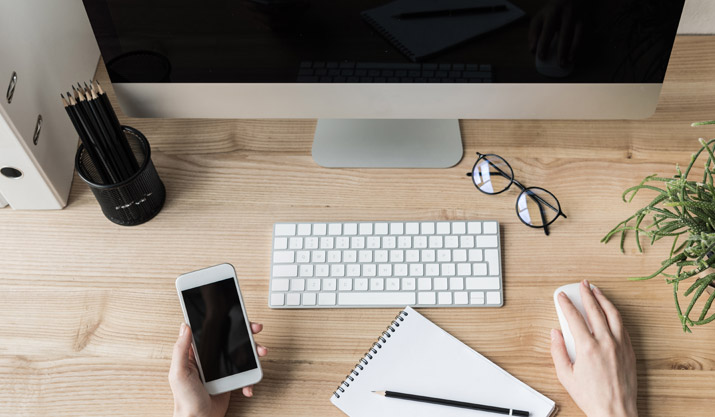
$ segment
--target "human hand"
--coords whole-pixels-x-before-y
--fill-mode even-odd
[[[637,417],[637,384],[636,359],[627,330],[623,326],[620,314],[613,304],[596,288],[592,291],[588,282],[584,280],[581,284],[580,291],[584,308],[593,333],[590,332],[583,317],[563,292],[558,297],[558,301],[565,316],[574,338],[576,353],[575,363],[571,364],[561,331],[551,329],[551,352],[558,378],[575,402],[588,417]]]
[[[535,15],[531,22],[529,34],[530,51],[536,54],[542,60],[550,59],[550,53],[557,53],[559,66],[563,68],[574,62],[576,52],[581,42],[583,27],[582,12],[579,0],[553,0]],[[555,49],[551,46],[555,43]]]
[[[201,380],[192,345],[191,329],[182,322],[179,337],[174,347],[169,375],[169,381],[174,398],[174,417],[192,416],[201,417],[224,417],[229,404],[230,392],[212,396],[208,393]],[[267,349],[261,345],[257,343],[257,351],[259,358],[267,355]],[[250,323],[253,334],[259,333],[263,328],[262,324]],[[243,395],[250,398],[253,394],[252,386],[242,388]]]

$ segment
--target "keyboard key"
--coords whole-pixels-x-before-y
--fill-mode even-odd
[[[353,250],[348,250],[343,252],[343,262],[348,263],[353,263],[357,262],[357,251]]]
[[[363,267],[363,271],[362,275],[368,277],[372,277],[376,276],[377,270],[376,265],[374,264],[364,264]]]
[[[418,249],[427,248],[428,241],[426,236],[415,236],[413,239],[413,247]]]
[[[439,278],[435,278],[433,284],[433,289],[436,290],[447,290],[448,288],[448,279],[446,278],[441,277]]]
[[[293,251],[275,251],[274,254],[273,259],[273,263],[293,263],[295,260],[295,252]]]
[[[454,293],[454,304],[463,305],[468,304],[469,299],[468,294],[467,292],[458,292]]]
[[[382,277],[392,276],[392,265],[390,264],[379,264],[378,269],[378,275]]]
[[[323,291],[335,291],[337,287],[337,280],[334,278],[328,278],[322,280],[322,287]]]
[[[422,257],[421,261],[424,262],[434,262],[436,259],[435,252],[436,254],[435,250],[430,249],[426,249],[421,251],[421,255]]]
[[[325,277],[329,276],[329,266],[326,264],[322,264],[320,265],[316,265],[315,268],[315,276],[318,277]]]
[[[483,305],[484,303],[484,293],[482,292],[471,292],[470,295],[470,304],[477,305]]]
[[[409,222],[405,224],[405,234],[410,235],[417,235],[420,233],[419,230],[419,223],[413,222]]]
[[[291,285],[290,283],[291,291],[304,291],[305,287],[305,280],[303,279],[297,278],[299,279],[291,279]]]
[[[460,247],[463,248],[474,248],[475,244],[475,241],[474,236],[468,235],[464,235],[466,236],[460,236]]]
[[[480,236],[477,236],[476,243],[476,248],[496,248],[498,244],[498,239],[496,235],[484,235]]]
[[[328,225],[328,234],[331,235],[335,236],[336,235],[340,235],[342,230],[342,225],[340,224],[333,223]]]
[[[349,236],[356,235],[357,235],[357,233],[358,227],[356,223],[348,223],[344,225],[344,234]]]
[[[312,277],[314,273],[314,266],[312,265],[301,265],[299,269],[299,276],[304,277]]]
[[[390,226],[390,234],[395,235],[402,235],[404,232],[404,224],[402,223],[391,223]]]
[[[345,265],[343,264],[332,264],[330,267],[330,276],[337,277],[341,277],[345,276]]]
[[[375,262],[381,263],[388,262],[388,251],[386,250],[378,250],[374,252],[374,256]]]
[[[452,293],[448,292],[442,292],[438,293],[438,304],[440,304],[447,305],[452,304]]]
[[[286,296],[282,293],[272,293],[271,296],[271,305],[274,306],[281,306],[285,304],[284,297]]]
[[[361,249],[365,248],[365,238],[362,236],[356,236],[351,239],[351,247],[355,249]]]
[[[407,264],[401,263],[399,264],[394,264],[393,269],[393,275],[399,277],[403,277],[408,275],[408,268]]]
[[[327,259],[328,263],[337,263],[341,262],[342,256],[342,252],[337,250],[332,250],[327,252]]]
[[[419,250],[408,250],[406,251],[405,252],[405,261],[408,262],[419,262],[419,254]]]
[[[384,236],[382,239],[382,247],[387,249],[391,249],[396,247],[396,238],[393,236]]]
[[[296,262],[299,263],[308,263],[310,260],[310,251],[305,250],[301,250],[296,252]]]
[[[370,281],[370,290],[373,291],[380,291],[384,290],[384,279],[380,278],[371,278]]]
[[[412,238],[409,236],[399,236],[397,239],[397,247],[403,249],[407,249],[412,247]]]
[[[317,249],[319,246],[319,239],[316,237],[308,237],[304,239],[304,248],[307,249]]]
[[[359,277],[361,273],[361,269],[359,264],[348,264],[347,267],[347,276],[350,277]]]
[[[497,249],[489,249],[484,251],[484,260],[488,263],[489,267],[489,275],[499,275],[500,267],[500,263]]]
[[[317,236],[321,236],[326,235],[326,224],[314,224],[313,227],[313,234]]]
[[[437,260],[440,262],[451,262],[452,258],[452,250],[442,249],[441,250],[437,250]]]
[[[355,290],[358,291],[364,291],[368,290],[368,283],[369,283],[368,279],[362,278],[354,280]]]
[[[400,282],[399,278],[389,278],[387,279],[386,280],[386,290],[391,291],[395,291],[399,290],[399,282]]]
[[[390,262],[403,262],[404,260],[404,251],[402,250],[390,250],[389,252]]]
[[[416,282],[415,278],[403,278],[402,281],[402,289],[406,291],[410,291],[415,290],[416,286]]]
[[[298,270],[297,265],[293,264],[287,265],[273,265],[273,277],[293,277],[297,276]]]
[[[351,306],[368,305],[383,306],[394,305],[396,306],[415,305],[415,292],[383,292],[375,293],[371,292],[367,293],[349,292],[344,293],[339,293],[338,296],[339,305],[344,306]]]
[[[422,264],[409,264],[409,275],[412,276],[416,277],[420,277],[424,275],[424,265]]]
[[[449,289],[452,290],[463,290],[464,288],[464,278],[458,277],[454,278],[450,278],[449,283]]]
[[[299,224],[297,228],[297,234],[300,236],[307,236],[311,234],[311,225],[309,224]]]
[[[330,237],[324,237],[320,239],[320,248],[323,249],[333,249],[334,245],[334,238]]]
[[[286,299],[286,305],[291,306],[296,306],[300,305],[300,293],[288,293]]]
[[[443,246],[443,237],[441,236],[430,236],[429,239],[429,248],[442,248]]]
[[[460,247],[459,246],[459,238],[456,236],[445,236],[444,239],[444,247],[452,249]]]
[[[371,223],[360,223],[359,228],[359,234],[362,235],[372,235],[373,233],[373,224]]]
[[[472,274],[472,265],[468,263],[461,263],[457,264],[457,275],[464,276],[471,276]]]
[[[307,291],[319,291],[321,286],[321,280],[319,279],[308,279],[306,280],[307,286],[306,285]]]
[[[274,231],[275,236],[294,236],[296,233],[296,225],[294,224],[275,224],[275,233]]]
[[[339,290],[342,291],[348,291],[352,290],[352,286],[353,282],[352,279],[347,278],[344,278],[340,279],[338,284],[339,286]]]
[[[303,293],[303,305],[308,306],[314,306],[316,303],[316,298],[317,298],[315,293]]]
[[[435,233],[435,223],[433,222],[425,222],[421,223],[421,234],[426,235],[431,235]]]
[[[481,261],[483,260],[482,255],[482,250],[476,249],[472,249],[468,251],[469,255],[469,261],[472,262],[476,262]]]
[[[471,277],[466,279],[466,288],[469,290],[499,290],[499,279],[495,277],[479,277],[477,278]]]
[[[271,283],[271,287],[272,291],[287,291],[289,290],[290,280],[288,279],[273,279]]]
[[[492,221],[488,222],[484,222],[483,226],[484,234],[497,234],[497,223]]]
[[[279,237],[274,239],[274,250],[284,250],[288,248],[288,239],[284,237]]]
[[[419,278],[418,281],[418,286],[419,290],[431,290],[432,288],[432,279],[430,278]]]
[[[359,251],[359,262],[364,263],[372,262],[373,256],[373,252],[369,250],[363,250]]]
[[[441,275],[444,276],[454,276],[456,273],[456,265],[452,263],[448,263],[444,264],[441,264]]]
[[[335,248],[338,249],[346,249],[350,247],[350,238],[341,236],[342,237],[336,237],[335,240]]]
[[[319,293],[318,296],[318,304],[321,305],[335,305],[336,303],[336,293]]]
[[[371,236],[367,238],[367,248],[372,249],[377,249],[381,247],[381,237]]]
[[[292,249],[302,249],[303,247],[303,238],[299,237],[289,238],[289,248]]]
[[[451,229],[450,224],[451,223],[445,222],[437,222],[436,227],[436,233],[440,235],[445,235],[450,234]]]
[[[440,269],[439,264],[433,263],[429,263],[431,264],[426,264],[425,269],[425,275],[430,276],[436,276],[440,275]]]
[[[486,276],[487,274],[487,265],[484,263],[476,263],[472,265],[473,272],[472,275],[477,276]]]
[[[418,295],[418,304],[429,305],[434,305],[436,302],[436,293],[432,292],[419,292]]]
[[[481,223],[479,222],[468,222],[467,225],[469,234],[474,235],[481,234]]]
[[[311,256],[312,262],[317,263],[324,263],[326,260],[326,251],[322,250],[314,250],[316,251],[312,251]]]
[[[487,296],[486,303],[492,305],[497,305],[501,303],[501,296],[499,292],[486,292]]]
[[[388,224],[386,223],[376,223],[374,226],[374,234],[379,235],[387,235],[388,233]]]

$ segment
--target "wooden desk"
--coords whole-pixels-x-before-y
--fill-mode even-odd
[[[173,400],[167,380],[170,357],[182,317],[173,281],[180,273],[223,262],[235,264],[251,318],[266,325],[258,340],[271,349],[263,362],[265,377],[250,400],[233,395],[230,416],[341,416],[328,400],[332,392],[398,310],[269,310],[267,301],[271,228],[273,221],[405,219],[497,219],[502,223],[506,304],[502,309],[421,310],[427,317],[560,405],[562,417],[582,415],[555,377],[549,353],[549,328],[558,327],[551,293],[562,284],[586,278],[599,285],[621,310],[637,352],[640,389],[639,404],[642,416],[711,416],[715,378],[715,324],[683,335],[675,313],[670,287],[660,279],[639,283],[627,282],[624,278],[653,271],[669,247],[648,248],[642,256],[629,241],[627,255],[620,255],[617,242],[605,246],[598,239],[646,200],[642,197],[629,206],[620,201],[621,192],[650,173],[672,174],[675,162],[687,163],[699,136],[715,137],[715,127],[690,128],[690,122],[715,118],[715,57],[714,37],[679,37],[658,110],[651,119],[639,121],[462,121],[466,151],[464,160],[455,168],[444,170],[390,170],[322,169],[310,157],[314,120],[147,120],[123,118],[123,122],[142,130],[152,143],[154,160],[169,192],[166,205],[158,217],[141,227],[117,227],[105,219],[88,188],[77,177],[66,210],[42,212],[0,210],[0,416],[127,416],[170,415]],[[500,154],[510,161],[520,182],[549,189],[558,197],[569,217],[556,222],[549,237],[521,225],[514,211],[516,192],[489,197],[477,192],[465,174],[472,166],[476,150]],[[98,77],[108,85],[101,65]]]

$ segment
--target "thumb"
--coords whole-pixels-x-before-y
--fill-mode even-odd
[[[551,353],[558,379],[565,386],[567,381],[569,381],[573,371],[573,366],[568,355],[562,333],[555,329],[551,329]]]
[[[171,371],[175,373],[181,372],[181,371],[189,368],[189,351],[191,347],[191,330],[185,323],[181,323],[180,334],[174,346],[173,350],[171,366]]]

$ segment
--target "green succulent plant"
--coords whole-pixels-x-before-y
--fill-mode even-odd
[[[677,313],[685,332],[691,332],[691,327],[705,324],[715,321],[715,313],[708,315],[715,298],[715,291],[706,292],[709,286],[715,286],[715,193],[713,178],[715,174],[715,138],[707,142],[700,138],[701,148],[692,157],[684,172],[677,164],[676,173],[672,178],[660,177],[656,174],[647,177],[639,184],[626,190],[621,197],[626,202],[630,202],[640,190],[648,190],[656,193],[655,198],[647,205],[613,228],[600,242],[606,243],[614,236],[620,234],[620,246],[623,253],[627,233],[633,232],[638,249],[642,253],[641,236],[649,238],[651,246],[663,238],[673,238],[669,256],[654,273],[647,276],[628,278],[635,281],[651,279],[661,274],[672,287]],[[699,157],[704,153],[705,159],[702,181],[688,179]],[[702,296],[705,300],[698,312],[693,309]],[[715,120],[691,124],[695,126],[715,124]],[[681,306],[681,299],[686,301]]]

